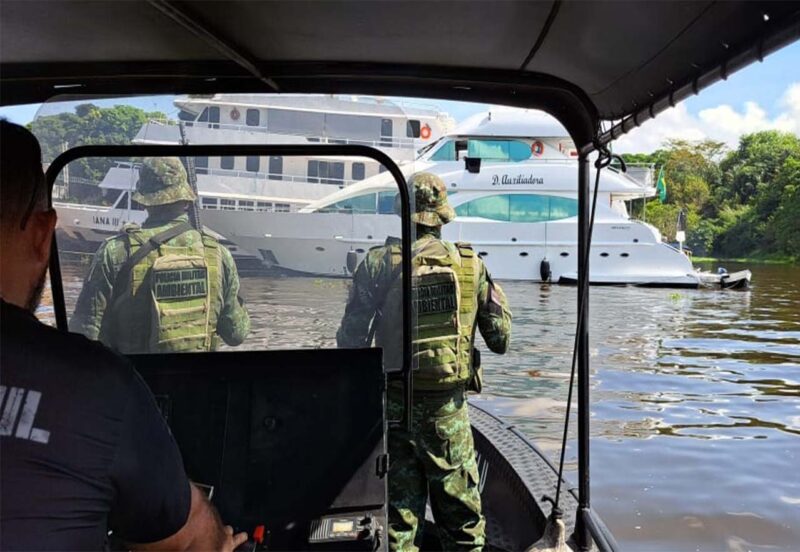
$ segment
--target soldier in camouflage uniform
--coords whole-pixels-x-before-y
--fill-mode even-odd
[[[138,187],[133,199],[148,208],[148,217],[142,226],[128,224],[120,234],[105,241],[96,252],[70,322],[70,330],[81,333],[123,353],[210,351],[216,349],[219,336],[229,345],[240,345],[250,331],[249,315],[240,296],[238,274],[231,253],[213,237],[189,225],[188,210],[196,198],[188,182],[186,170],[178,158],[153,158],[145,161],[139,171]]]
[[[510,338],[511,314],[502,289],[492,281],[486,266],[467,244],[455,244],[441,240],[441,226],[454,218],[456,212],[448,205],[446,187],[439,177],[429,173],[416,173],[409,183],[415,193],[416,211],[411,218],[416,224],[417,238],[413,246],[415,334],[413,344],[413,391],[412,430],[391,429],[389,435],[390,468],[388,485],[390,506],[389,533],[391,550],[418,550],[421,545],[426,504],[429,496],[443,550],[481,550],[485,540],[485,520],[482,516],[477,464],[466,399],[466,390],[476,388],[477,369],[472,364],[473,339],[476,326],[491,351],[502,354],[507,350]],[[383,347],[386,371],[401,369],[402,358],[402,331],[400,321],[400,245],[387,242],[387,246],[372,248],[356,270],[350,296],[337,338],[340,347],[368,347],[374,331],[377,346]],[[402,392],[396,383],[390,383],[387,408],[390,419],[399,419],[403,410]]]

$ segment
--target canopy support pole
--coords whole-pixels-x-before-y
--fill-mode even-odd
[[[591,217],[590,171],[588,152],[581,151],[578,162],[578,193],[579,197],[578,210],[578,258],[577,315],[579,332],[577,345],[578,429],[578,478],[579,482],[578,505],[579,510],[576,516],[575,538],[579,551],[589,550],[592,542],[587,518],[590,514],[590,469],[589,448],[590,443],[589,350],[589,258],[586,251],[589,246]]]

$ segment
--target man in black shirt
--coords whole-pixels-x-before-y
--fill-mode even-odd
[[[96,342],[43,325],[33,316],[43,288],[56,215],[48,206],[39,146],[34,137],[23,128],[3,120],[0,124],[0,415],[0,550],[68,550],[103,549],[109,528],[132,547],[154,550],[231,550],[246,540],[245,533],[234,536],[230,527],[224,527],[203,494],[187,480],[179,451],[147,387],[129,363]]]

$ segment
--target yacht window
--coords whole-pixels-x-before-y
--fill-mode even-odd
[[[367,214],[376,214],[376,194],[372,193],[345,199],[320,209],[320,212],[327,213]]]
[[[260,167],[260,158],[257,156],[247,156],[246,161],[246,170],[249,172],[258,172]]]
[[[380,174],[387,171],[387,168],[383,165],[381,164],[379,167],[379,174]]]
[[[381,119],[381,146],[392,146],[393,128],[393,121],[390,119]]]
[[[357,181],[363,180],[365,177],[365,164],[360,162],[353,162],[351,170],[351,174],[352,180]]]
[[[420,138],[420,133],[421,125],[419,120],[407,120],[406,135],[407,137],[416,138]]]
[[[198,122],[208,122],[208,118],[209,110],[208,108],[205,108],[201,113],[197,119]]]
[[[502,194],[475,199],[460,205],[455,208],[457,215],[483,218],[491,220],[517,222],[542,222],[559,220],[577,215],[578,205],[576,199],[536,194]]]
[[[549,212],[550,196],[530,194],[510,195],[510,222],[541,222],[549,220]]]
[[[196,172],[199,174],[207,174],[208,164],[208,157],[195,157],[195,162],[194,160]]]
[[[260,212],[272,212],[272,204],[268,202],[257,202],[256,206],[256,210]]]
[[[551,196],[550,201],[549,220],[556,220],[578,216],[578,203],[576,199],[555,196]]]
[[[201,197],[201,205],[203,209],[209,209],[216,210],[218,207],[218,198],[206,197]]]
[[[224,170],[234,170],[234,156],[223,156],[220,160],[220,168]]]
[[[217,106],[213,106],[208,108],[208,123],[220,123],[220,108]],[[219,128],[219,124],[212,124],[210,128]]]
[[[455,142],[451,140],[447,140],[431,157],[431,161],[457,161],[456,154]]]
[[[240,210],[247,211],[254,211],[255,209],[255,205],[253,201],[247,200],[239,200],[239,206]]]
[[[272,180],[282,180],[283,166],[283,157],[279,156],[270,156],[269,159],[268,178]]]
[[[275,203],[274,207],[274,211],[277,212],[290,212],[290,206],[289,204],[281,203]]]
[[[279,133],[292,135],[309,136],[317,137],[325,135],[325,118],[323,113],[294,111],[279,109],[267,109],[267,127],[271,133]]]
[[[231,199],[220,199],[220,209],[223,210],[235,210],[236,206],[236,201]]]
[[[257,109],[246,109],[246,126],[260,126],[260,111]]]
[[[380,192],[378,196],[378,214],[394,214],[395,212],[394,206],[397,193],[393,191],[388,191],[384,192]]]
[[[500,161],[506,161],[517,162],[529,159],[531,155],[531,149],[525,142],[514,140],[469,140],[468,145],[468,157]]]
[[[334,184],[341,184],[344,180],[344,162],[330,162],[326,161],[308,160],[308,181],[313,183]]]
[[[504,221],[509,221],[510,209],[509,195],[495,195],[476,199],[461,205],[456,208],[457,215],[483,218],[491,220]]]

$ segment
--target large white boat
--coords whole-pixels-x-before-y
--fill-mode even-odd
[[[151,120],[143,126],[131,142],[139,144],[359,144],[378,148],[398,163],[409,162],[415,158],[419,149],[434,142],[454,127],[453,118],[434,107],[373,97],[316,95],[219,94],[210,96],[179,97],[173,102],[178,109],[177,120]],[[252,157],[194,158],[201,209],[244,212],[289,212],[296,211],[343,188],[382,172],[384,168],[371,159],[361,158],[250,156]],[[105,205],[57,201],[60,235],[71,240],[70,246],[90,251],[103,239],[117,232],[127,222],[142,222],[147,214],[130,199],[139,177],[137,165],[121,163],[109,170],[99,185],[105,199]]]
[[[416,171],[428,171],[442,176],[450,191],[449,200],[459,216],[444,228],[445,239],[470,242],[496,278],[569,283],[577,279],[577,165],[572,144],[563,128],[550,118],[534,111],[494,110],[468,119],[453,133],[428,146],[416,162],[400,167],[407,176]],[[266,263],[296,272],[345,277],[371,246],[381,245],[387,235],[399,235],[399,221],[394,212],[395,183],[388,174],[381,174],[345,188],[295,213],[258,214],[217,212],[204,214],[208,224],[240,246],[259,253]],[[654,286],[697,287],[706,283],[719,283],[719,276],[696,271],[687,255],[663,241],[660,232],[652,225],[630,218],[625,202],[655,195],[650,167],[636,167],[637,178],[611,167],[601,172],[591,251],[591,282],[597,284],[634,284]],[[736,275],[749,281],[749,274]]]

